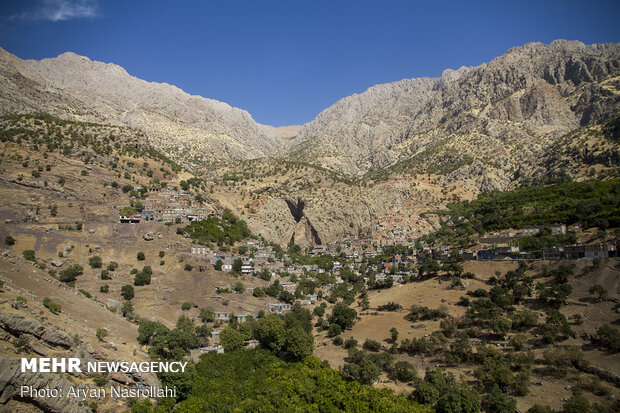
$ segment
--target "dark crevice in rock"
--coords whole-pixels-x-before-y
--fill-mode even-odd
[[[311,223],[307,216],[304,213],[305,201],[300,199],[294,200],[284,199],[290,211],[292,216],[298,225],[303,219],[304,221],[301,226],[301,229],[299,224],[291,236],[290,243],[295,243],[296,239],[299,243],[300,238],[306,240],[309,244],[322,245],[322,242],[317,231]],[[300,234],[296,233],[300,230]]]
[[[297,201],[293,201],[286,199],[285,200],[290,211],[296,223],[299,223],[303,216],[303,211],[305,204],[304,200],[298,199]]]

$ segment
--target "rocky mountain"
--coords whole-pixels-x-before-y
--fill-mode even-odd
[[[620,44],[596,44],[587,46],[580,42],[559,40],[550,44],[532,43],[511,49],[504,55],[477,67],[463,67],[458,70],[446,70],[440,78],[408,79],[372,87],[362,94],[346,97],[321,113],[311,122],[303,126],[291,145],[292,156],[297,159],[319,163],[326,167],[350,174],[359,175],[404,162],[409,167],[425,163],[429,165],[448,165],[447,172],[453,172],[454,165],[468,169],[487,170],[489,176],[496,176],[498,182],[490,186],[500,186],[512,178],[512,173],[519,168],[534,167],[541,152],[545,153],[558,138],[579,127],[596,124],[618,114],[620,109]]]
[[[179,159],[190,156],[197,161],[204,159],[249,159],[273,153],[280,147],[283,138],[296,135],[296,127],[276,128],[256,123],[248,112],[216,100],[190,95],[174,86],[163,83],[148,82],[129,75],[121,66],[91,60],[73,53],[64,53],[55,58],[39,60],[22,60],[0,48],[0,113],[45,112],[71,120],[88,121],[132,127],[141,130],[154,145],[180,155]]]

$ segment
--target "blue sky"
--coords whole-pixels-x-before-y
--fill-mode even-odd
[[[37,0],[1,0],[0,5],[0,46],[21,58],[39,59],[70,51],[101,61],[119,64],[131,74],[146,80],[174,84],[189,93],[220,100],[249,111],[258,122],[273,125],[300,124],[310,121],[321,111],[345,96],[362,92],[372,85],[421,76],[438,77],[445,68],[478,65],[504,53],[511,47],[534,41],[548,43],[557,38],[580,40],[586,43],[620,42],[620,1],[469,1],[358,1],[286,0],[217,1]]]

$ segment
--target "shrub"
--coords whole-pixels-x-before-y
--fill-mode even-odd
[[[34,262],[36,262],[35,254],[34,250],[24,250],[23,252],[23,256],[26,260]]]
[[[600,284],[596,284],[591,287],[590,286],[589,293],[592,295],[596,295],[598,296],[598,300],[601,301],[606,299],[608,295],[608,291],[601,285]]]
[[[620,351],[620,332],[609,324],[604,324],[597,329],[597,336],[595,342],[599,345],[606,348],[611,352],[615,353]]]
[[[351,337],[344,341],[344,347],[345,349],[356,348],[358,344],[357,340]]]
[[[377,352],[381,350],[381,344],[378,342],[374,340],[370,339],[366,339],[364,343],[363,344],[363,348],[370,351]]]
[[[5,244],[10,246],[15,244],[16,240],[13,236],[9,235],[5,237]]]
[[[93,269],[102,267],[102,260],[100,256],[94,256],[89,258],[89,264]]]
[[[138,252],[137,255],[137,260],[139,261],[143,261],[145,260],[145,256],[144,252]]]
[[[403,308],[402,305],[398,304],[394,302],[389,302],[389,303],[377,307],[377,310],[380,311],[398,311],[402,309]]]
[[[121,289],[121,295],[124,299],[128,301],[134,298],[135,294],[134,289],[132,285],[124,285]]]
[[[48,308],[51,312],[57,314],[61,312],[61,305],[55,302],[46,296],[43,300],[43,303],[44,307]]]
[[[410,312],[407,317],[408,321],[413,321],[436,320],[440,318],[444,318],[448,315],[446,310],[443,308],[435,309],[431,309],[427,307],[417,305],[413,305],[410,310]]]
[[[202,321],[205,322],[213,322],[215,319],[215,314],[212,309],[208,308],[202,308],[201,307],[199,316]]]
[[[406,361],[399,361],[395,363],[395,364],[392,370],[388,376],[393,380],[397,380],[405,383],[410,382],[416,378],[417,374],[415,369],[412,364]]]
[[[109,291],[109,285],[105,284],[101,286],[100,287],[100,292],[103,293],[108,293]]]
[[[341,335],[339,335],[333,338],[333,344],[339,346],[343,344],[343,339]]]
[[[134,309],[132,304],[131,301],[125,300],[127,301],[124,301],[121,308],[121,312],[123,316],[124,317],[128,318],[132,318],[134,314]]]
[[[193,266],[187,263],[186,263],[184,267],[184,270],[187,271],[192,271],[193,267]]]
[[[590,403],[586,398],[581,395],[574,395],[563,405],[564,413],[587,413],[591,411],[591,407]]]
[[[527,336],[524,334],[517,334],[510,339],[510,344],[515,350],[520,351],[527,343]]]
[[[109,334],[106,328],[98,328],[96,331],[96,336],[99,341],[103,341],[105,337],[107,337]]]
[[[109,271],[113,271],[118,268],[118,263],[114,261],[112,261],[107,265],[106,269]]]
[[[29,341],[24,337],[18,337],[13,340],[13,344],[15,348],[18,353],[27,353],[30,349]]]
[[[142,271],[135,275],[134,280],[134,285],[136,286],[140,286],[149,285],[151,282],[151,273]]]
[[[59,276],[58,278],[61,282],[70,283],[74,282],[78,276],[83,275],[83,266],[75,264],[64,270],[59,272]]]
[[[187,311],[191,309],[192,305],[191,303],[186,301],[187,302],[183,302],[181,308],[183,311]]]
[[[106,384],[108,380],[107,380],[106,376],[105,376],[101,374],[97,374],[93,376],[93,380],[94,382],[97,387],[102,387]]]

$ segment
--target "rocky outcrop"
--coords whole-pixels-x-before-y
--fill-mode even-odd
[[[2,359],[0,362],[0,403],[5,404],[11,399],[15,399],[34,404],[45,412],[60,413],[86,413],[91,411],[88,407],[80,406],[77,399],[73,397],[32,397],[26,393],[23,398],[20,393],[21,386],[31,386],[36,389],[58,389],[61,393],[66,395],[69,389],[74,385],[60,374],[50,373],[44,373],[21,372],[19,359]]]
[[[305,202],[303,199],[298,199],[294,200],[288,199],[284,199],[296,224],[290,239],[289,243],[295,243],[302,246],[321,245],[322,243],[321,239],[317,231],[311,223],[307,216],[304,214]]]
[[[23,334],[29,334],[44,341],[49,344],[55,346],[60,346],[68,349],[74,345],[74,340],[69,334],[51,325],[45,326],[38,321],[19,314],[13,314],[5,313],[0,315],[0,323],[4,329],[14,335],[19,336]]]
[[[296,134],[297,128],[276,128],[256,123],[248,112],[216,100],[189,95],[173,85],[145,81],[131,76],[120,66],[91,60],[73,53],[65,53],[53,58],[37,61],[20,59],[0,48],[0,113],[9,113],[41,111],[71,120],[100,122],[132,127],[146,132],[152,144],[161,148],[181,152],[183,148],[198,156],[206,152],[225,159],[247,159],[271,154],[278,149],[283,141],[282,137]]]
[[[549,45],[533,43],[511,49],[504,55],[477,67],[445,71],[440,78],[407,79],[370,88],[362,94],[346,97],[324,111],[303,127],[291,144],[291,155],[297,159],[318,163],[335,170],[359,175],[395,164],[416,164],[420,172],[437,170],[442,174],[453,168],[439,168],[434,156],[449,153],[465,154],[476,160],[490,163],[491,159],[506,158],[505,163],[497,168],[504,172],[516,169],[521,165],[534,167],[540,159],[540,154],[550,150],[550,145],[560,137],[578,127],[603,121],[620,112],[620,44],[585,45],[579,42],[555,41]],[[497,181],[504,186],[510,178],[507,173],[505,179],[498,175]]]

